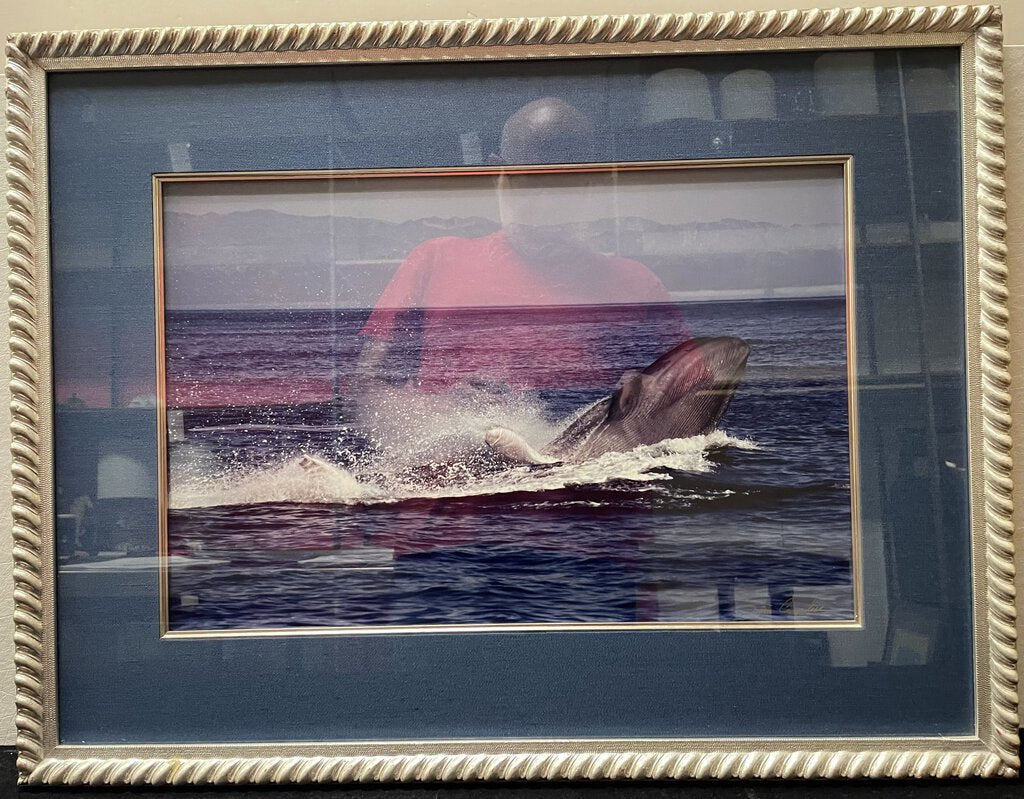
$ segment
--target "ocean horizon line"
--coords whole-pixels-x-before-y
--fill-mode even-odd
[[[425,309],[410,308],[405,306],[308,306],[192,307],[165,307],[165,312],[178,313],[198,312],[209,313],[292,312],[319,313],[341,311],[372,311],[378,309],[392,311],[426,310],[437,311],[506,311],[529,310],[602,309],[645,307],[659,308],[684,304],[698,304],[702,305],[721,304],[832,301],[845,299],[845,294],[835,294],[731,297],[714,296],[673,300],[669,302],[651,303],[604,303],[582,304],[458,306],[435,306]]]

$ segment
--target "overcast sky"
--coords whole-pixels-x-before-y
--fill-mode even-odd
[[[618,173],[603,192],[617,203],[620,216],[642,216],[664,223],[712,222],[727,217],[782,225],[834,222],[841,218],[843,197],[842,168],[834,165],[813,166],[743,167]],[[498,205],[493,176],[466,176],[339,179],[257,180],[173,183],[165,188],[164,205],[167,212],[198,214],[270,209],[294,215],[370,218],[399,222],[435,216],[450,217],[482,216],[497,219]],[[578,204],[581,198],[593,199],[593,188],[571,185],[572,174],[559,177],[566,185],[558,187],[546,185],[542,190],[545,195],[558,194],[567,209]]]
[[[457,219],[484,218],[499,226],[499,200],[493,175],[465,175],[279,180],[257,179],[170,183],[164,185],[164,213],[168,232],[164,254],[167,308],[371,307],[399,261],[418,242],[395,238],[397,251],[377,256],[354,240],[360,237],[350,233],[344,241],[314,232],[330,225],[310,226],[296,218],[350,218],[388,223],[407,223],[430,218]],[[668,225],[711,224],[730,218],[788,228],[827,225],[834,230],[812,246],[806,236],[781,230],[763,240],[727,228],[700,243],[701,251],[750,255],[753,247],[775,251],[821,249],[833,251],[817,265],[800,264],[800,274],[765,275],[762,270],[737,264],[727,288],[752,296],[796,283],[799,290],[834,294],[843,281],[844,184],[840,165],[743,167],[622,172],[597,178],[568,174],[540,178],[544,185],[528,180],[514,189],[515,201],[546,224],[637,217]],[[675,281],[661,258],[660,277],[671,290],[684,281],[688,292],[718,291],[722,285],[696,286],[692,277]],[[367,240],[380,249],[379,225],[372,229],[367,222]],[[423,239],[441,234],[424,225]],[[255,211],[250,220],[227,215]],[[351,253],[359,248],[365,263]]]

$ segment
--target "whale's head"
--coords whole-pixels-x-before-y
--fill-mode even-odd
[[[622,436],[635,445],[656,443],[669,438],[682,438],[711,432],[723,416],[744,373],[750,348],[742,339],[734,337],[693,338],[672,349],[642,371],[626,372],[612,397],[606,421],[608,433]]]

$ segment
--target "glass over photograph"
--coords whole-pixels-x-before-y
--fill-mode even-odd
[[[162,480],[164,630],[173,633],[314,628],[379,629],[507,625],[592,627],[776,626],[858,624],[858,537],[850,441],[855,422],[847,193],[849,163],[842,158],[521,166],[587,160],[590,122],[572,106],[550,98],[525,105],[507,120],[493,167],[397,171],[156,175],[165,453]]]

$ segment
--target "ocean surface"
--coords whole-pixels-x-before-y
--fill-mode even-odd
[[[828,621],[853,619],[852,542],[845,306],[842,298],[664,305],[464,310],[401,322],[408,332],[374,368],[376,390],[367,395],[355,391],[368,310],[170,311],[166,318],[169,460],[170,625],[172,630],[445,624],[639,622]],[[668,441],[571,465],[528,467],[505,463],[487,449],[483,432],[496,425],[512,428],[540,449],[583,407],[612,391],[624,370],[644,367],[689,336],[742,336],[751,348],[747,371],[718,430],[707,435]],[[421,375],[419,341],[446,346],[446,374]]]

